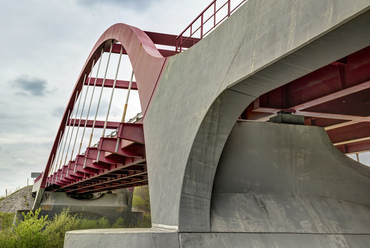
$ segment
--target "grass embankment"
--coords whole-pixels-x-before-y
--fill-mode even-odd
[[[1,213],[0,211],[0,230],[5,230],[10,229],[13,223],[14,218],[15,214],[13,213]]]

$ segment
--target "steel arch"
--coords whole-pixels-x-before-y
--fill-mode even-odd
[[[38,190],[34,208],[35,209],[41,201],[50,169],[59,144],[58,138],[63,135],[66,122],[69,114],[73,111],[76,96],[80,93],[84,83],[84,75],[90,73],[93,60],[98,61],[102,49],[106,50],[113,42],[119,42],[123,47],[130,60],[135,75],[137,87],[139,94],[140,102],[143,113],[143,120],[150,103],[156,87],[168,59],[162,56],[149,36],[143,31],[135,27],[126,24],[118,23],[108,28],[100,37],[92,49],[78,77],[64,113],[58,130],[44,171],[41,177],[40,189]]]

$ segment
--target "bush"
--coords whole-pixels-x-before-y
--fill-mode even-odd
[[[0,230],[5,230],[11,228],[13,224],[15,214],[13,213],[1,213],[0,211]]]
[[[6,214],[0,213],[3,221],[3,226],[7,226],[0,231],[0,248],[26,248],[30,247],[45,248],[54,248],[63,247],[65,234],[67,231],[85,229],[108,228],[123,228],[125,221],[122,217],[117,219],[113,225],[110,225],[108,219],[104,217],[97,219],[93,219],[83,218],[79,215],[74,215],[70,214],[69,209],[64,209],[61,214],[57,215],[52,219],[48,220],[46,215],[45,217],[40,216],[40,210],[36,210],[34,214],[31,210],[27,215],[23,214],[25,220],[17,222],[17,225],[11,229],[14,216],[14,214]],[[141,227],[151,227],[150,215],[144,215],[143,220],[137,224]]]
[[[0,248],[6,248],[13,247],[10,244],[11,241],[10,240],[14,238],[14,234],[12,233],[10,229],[6,229],[5,231],[4,229],[0,231]]]
[[[136,187],[134,192],[133,199],[133,204],[132,202],[133,207],[144,212],[144,213],[149,214],[150,212],[150,206],[149,191],[149,187],[147,186],[142,186],[140,187]]]
[[[24,248],[43,247],[47,247],[46,245],[48,240],[46,235],[43,231],[46,225],[47,216],[43,217],[39,217],[40,210],[36,210],[34,214],[31,210],[26,216],[24,213],[24,221],[17,222],[18,225],[14,226],[12,233],[10,229],[2,231],[0,237],[0,247],[15,248]]]
[[[109,221],[105,218],[93,219],[83,218],[78,215],[71,215],[68,209],[64,209],[60,215],[56,215],[53,219],[47,222],[46,228],[44,232],[48,234],[48,247],[63,247],[65,234],[68,231],[86,229],[110,228]]]
[[[78,229],[81,219],[77,218],[77,216],[69,214],[69,209],[64,209],[60,215],[55,215],[54,219],[47,222],[47,227],[44,232],[47,233],[49,242],[49,247],[63,247],[65,233],[68,231]]]
[[[141,223],[139,223],[139,227],[144,228],[151,228],[151,215],[149,214],[144,214]]]
[[[85,229],[106,228],[110,228],[109,222],[106,218],[94,219],[84,219],[76,215],[69,214],[69,209],[64,209],[61,214],[57,215],[51,220],[47,220],[48,216],[42,217],[39,216],[41,210],[36,210],[35,214],[31,211],[26,215],[24,215],[24,221],[17,221],[17,226],[14,226],[12,232],[11,228],[3,229],[0,233],[0,248],[32,248],[36,247],[41,248],[47,248],[49,247],[54,248],[63,247],[64,243],[64,236],[67,231]],[[119,227],[119,223],[114,224]]]

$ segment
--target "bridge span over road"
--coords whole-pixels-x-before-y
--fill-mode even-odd
[[[122,45],[132,64],[143,112],[143,119],[136,124],[100,122],[101,127],[119,127],[117,135],[107,138],[103,135],[97,148],[87,148],[86,152],[52,173],[45,169],[38,193],[38,200],[42,200],[43,190],[85,193],[87,189],[95,192],[149,183],[150,190],[152,229],[82,231],[68,232],[65,247],[92,247],[102,245],[109,247],[367,247],[370,242],[370,169],[343,154],[369,150],[367,125],[370,114],[367,106],[370,75],[370,0],[327,0],[297,1],[249,0],[212,32],[184,52],[174,55],[158,51],[155,45],[157,36],[123,24],[113,26],[104,33],[89,56],[74,90],[48,163],[52,165],[65,126],[75,122],[69,117],[80,90],[88,78],[89,70],[104,51],[112,51],[117,44]],[[263,122],[276,115],[271,122]]]

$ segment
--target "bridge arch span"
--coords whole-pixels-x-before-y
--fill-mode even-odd
[[[136,85],[139,95],[140,103],[144,118],[157,84],[167,60],[167,58],[163,57],[156,47],[151,38],[143,31],[135,27],[126,24],[118,23],[113,25],[104,32],[93,47],[79,75],[64,113],[58,130],[44,171],[41,178],[40,186],[34,208],[40,203],[43,192],[46,186],[46,181],[58,148],[59,140],[63,135],[65,130],[65,125],[73,110],[78,96],[85,82],[84,81],[90,73],[94,62],[96,63],[104,51],[105,52],[109,50],[112,43],[120,43],[119,45],[123,47],[123,53],[128,55],[136,81]],[[119,49],[115,53],[119,53]]]

